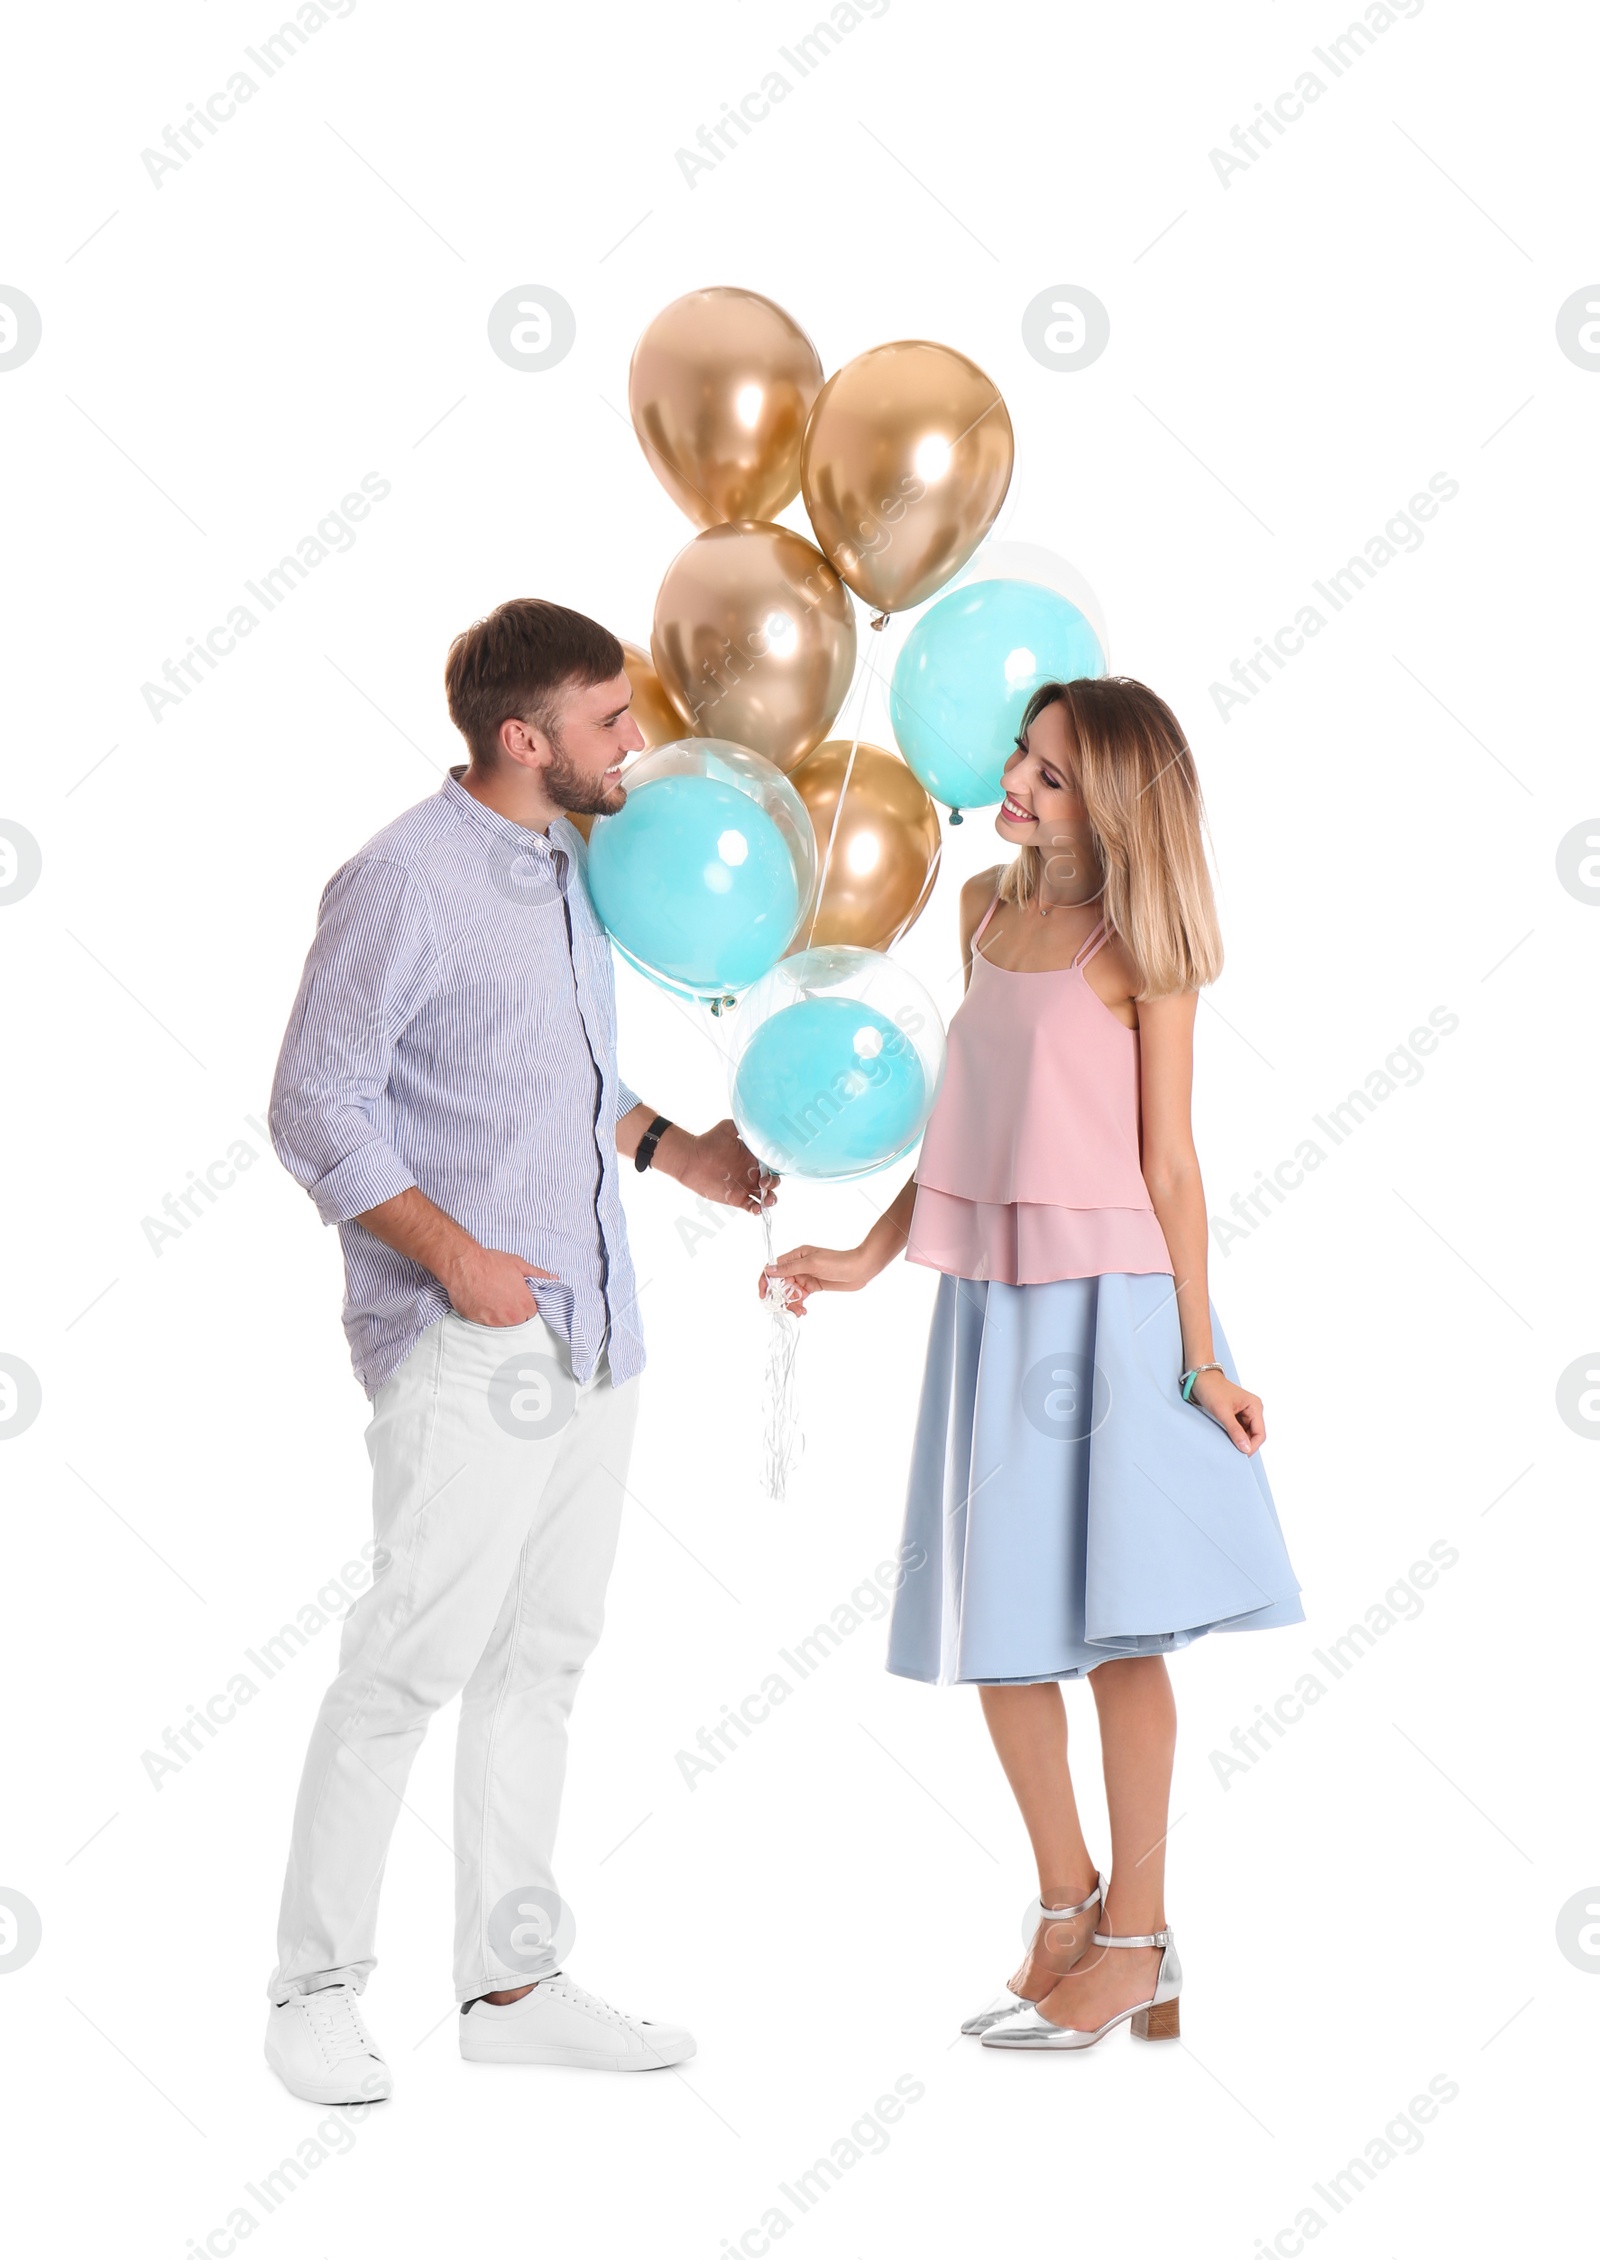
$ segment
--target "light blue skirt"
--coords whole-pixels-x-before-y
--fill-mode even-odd
[[[928,1683],[1027,1683],[1080,1676],[1106,1660],[1180,1649],[1208,1631],[1274,1627],[1304,1620],[1260,1454],[1246,1458],[1205,1413],[1181,1401],[1181,1335],[1170,1275],[1115,1273],[1025,1286],[941,1276],[931,1328],[905,1514],[908,1573],[893,1605],[887,1669]],[[1215,1356],[1232,1379],[1238,1374],[1213,1310]]]

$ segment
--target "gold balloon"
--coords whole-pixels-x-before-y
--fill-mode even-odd
[[[823,739],[849,688],[856,657],[855,616],[848,593],[827,560],[804,538],[778,525],[751,522],[711,527],[694,538],[669,566],[657,598],[651,644],[655,669],[690,735],[727,739],[766,757],[787,772]]]
[[[941,837],[937,809],[913,773],[899,756],[864,741],[857,746],[849,786],[838,821],[814,927],[798,935],[793,950],[836,943],[881,951],[916,920],[931,895],[938,867]],[[791,774],[790,781],[806,805],[816,838],[820,873],[850,757],[850,741],[837,738],[814,749]]]
[[[636,346],[630,367],[629,404],[634,427],[648,461],[668,493],[698,525],[773,518],[799,493],[799,460],[806,419],[822,384],[822,366],[810,339],[784,310],[762,295],[738,288],[716,287],[693,292],[671,303],[649,324]]]
[[[817,541],[849,587],[877,610],[891,613],[919,604],[960,569],[993,523],[1009,485],[1014,454],[1012,426],[1001,393],[967,356],[939,344],[912,340],[875,347],[839,369],[821,390],[809,417],[802,454],[801,487]]]
[[[649,651],[623,639],[624,665],[633,693],[630,711],[644,738],[647,749],[678,739],[684,734],[682,721],[661,683]]]

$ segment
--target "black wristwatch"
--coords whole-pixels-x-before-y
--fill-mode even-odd
[[[663,1115],[656,1115],[641,1137],[634,1156],[634,1168],[641,1173],[650,1167],[661,1136],[665,1130],[673,1126],[668,1118]]]

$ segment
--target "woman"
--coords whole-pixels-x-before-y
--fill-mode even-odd
[[[914,1176],[856,1249],[795,1248],[772,1265],[801,1311],[812,1292],[861,1288],[900,1252],[940,1273],[908,1489],[905,1558],[923,1560],[896,1596],[889,1670],[938,1684],[977,1683],[986,1722],[1029,1833],[1038,1868],[1041,1919],[1026,1957],[1002,1994],[961,2028],[993,2048],[1085,2048],[1125,2021],[1139,2038],[1176,2037],[1181,1973],[1165,1918],[1162,1875],[1176,1719],[1164,1656],[1212,1630],[1287,1625],[1303,1617],[1259,1453],[1266,1432],[1260,1399],[1241,1386],[1206,1290],[1207,1216],[1189,1118],[1196,995],[1222,968],[1194,760],[1171,710],[1141,683],[1116,679],[1044,684],[1028,703],[995,827],[1016,856],[962,889],[960,931],[969,987],[949,1029],[946,1075]],[[1098,1706],[1111,1837],[1109,1882],[1086,1847],[1073,1794],[1060,1681],[1087,1675]]]

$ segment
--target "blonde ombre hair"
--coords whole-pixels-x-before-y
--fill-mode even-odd
[[[1223,954],[1204,842],[1204,809],[1194,758],[1172,709],[1147,686],[1128,677],[1043,683],[1030,699],[1019,730],[1019,741],[1043,709],[1061,703],[1073,738],[1077,779],[1105,876],[1102,914],[1135,960],[1143,1000],[1191,990],[1213,982],[1222,970]],[[1025,844],[1001,876],[1000,898],[1024,907],[1038,894],[1044,852]]]

